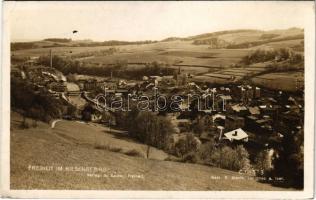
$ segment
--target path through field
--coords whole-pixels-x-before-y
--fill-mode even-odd
[[[55,128],[56,123],[63,120],[58,119],[56,119],[58,120],[54,120],[51,124],[51,127],[52,129]]]

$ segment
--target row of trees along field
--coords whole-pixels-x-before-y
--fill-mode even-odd
[[[11,51],[13,51],[25,49],[29,49],[36,48],[36,45],[32,42],[18,42],[14,43],[11,43],[10,46]]]
[[[162,75],[173,75],[176,70],[174,69],[170,69],[166,64],[156,62],[148,63],[143,67],[136,68],[130,69],[126,61],[117,61],[112,65],[100,66],[96,66],[89,64],[84,65],[78,61],[68,58],[64,58],[57,56],[53,56],[53,67],[60,71],[64,74],[67,75],[71,73],[73,74],[75,73],[80,74],[100,76],[110,76],[111,74],[116,77],[131,79],[142,79],[143,76]],[[39,63],[46,66],[50,66],[50,58],[47,56],[41,56],[39,59]]]
[[[304,39],[304,35],[303,34],[299,34],[299,35],[288,36],[286,37],[276,38],[272,37],[272,39],[270,34],[270,36],[266,36],[262,35],[261,38],[261,40],[253,41],[249,42],[245,42],[237,44],[231,44],[226,47],[228,49],[239,49],[252,47],[261,45],[274,42],[281,42],[283,41]]]
[[[64,43],[68,43],[72,41],[72,39],[68,38],[46,38],[48,39],[44,39],[44,41],[57,42]]]
[[[248,65],[256,63],[271,61],[287,61],[291,64],[296,64],[305,62],[304,61],[304,57],[301,53],[297,53],[288,48],[281,48],[279,49],[268,50],[262,49],[258,49],[250,54],[242,58],[241,63]]]
[[[11,43],[11,50],[13,51],[17,50],[30,49],[39,48],[60,47],[88,47],[107,46],[111,46],[130,45],[134,45],[149,44],[159,42],[157,41],[148,40],[142,41],[133,41],[135,42],[121,41],[115,40],[100,42],[96,42],[90,41],[86,42],[76,41],[72,41],[72,39],[64,38],[48,38],[43,40],[44,42],[51,42],[45,45],[38,45],[42,42],[41,41],[29,42],[15,42]]]

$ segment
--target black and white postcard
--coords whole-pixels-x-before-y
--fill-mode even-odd
[[[269,198],[299,199],[313,197],[314,171],[315,17],[315,4],[311,1],[151,1],[39,2],[34,1],[14,2],[3,2],[3,10],[1,86],[1,195],[6,197],[33,198],[77,197],[84,198]]]

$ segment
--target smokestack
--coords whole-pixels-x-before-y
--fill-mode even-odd
[[[52,60],[52,49],[50,49],[50,67],[52,68],[53,61]]]

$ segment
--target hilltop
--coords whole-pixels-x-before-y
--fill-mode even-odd
[[[195,36],[187,38],[190,40],[193,40],[193,44],[201,45],[202,44],[207,44],[211,46],[211,48],[227,48],[231,49],[248,48],[264,45],[270,45],[275,42],[281,42],[296,40],[300,40],[304,39],[304,33],[303,29],[295,28],[289,28],[291,29],[279,30],[263,31],[259,30],[243,29],[241,30],[223,31],[205,34]]]
[[[279,42],[298,40],[304,39],[304,30],[299,28],[288,28],[290,29],[285,29],[265,31],[260,30],[248,29],[241,29],[222,31],[213,32],[209,33],[205,33],[193,36],[185,37],[169,37],[160,41],[130,41],[106,40],[102,42],[98,42],[90,40],[73,40],[69,38],[48,38],[40,41],[26,42],[18,42],[12,43],[12,49],[15,50],[35,48],[63,47],[98,46],[130,45],[133,44],[146,44],[163,42],[178,41],[189,41],[195,45],[210,45],[210,48],[228,48],[230,49],[247,48]]]

